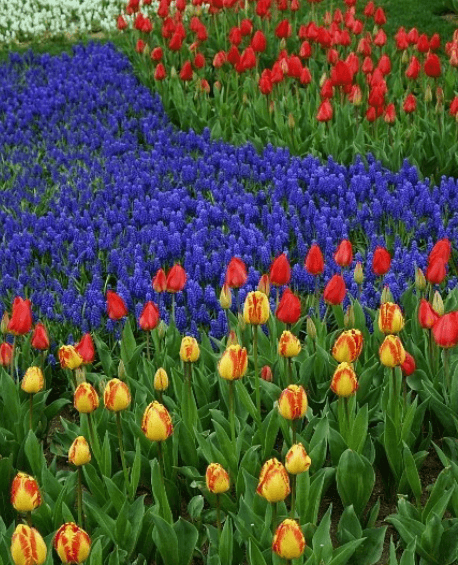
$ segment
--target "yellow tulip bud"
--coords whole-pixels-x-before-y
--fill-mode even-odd
[[[68,369],[73,370],[81,366],[83,362],[83,359],[76,349],[71,345],[65,345],[59,348],[58,354],[61,366],[64,369]]]
[[[44,377],[42,372],[40,368],[34,366],[28,368],[21,382],[21,389],[30,394],[36,393],[44,389]]]
[[[392,368],[401,365],[404,363],[406,355],[404,348],[398,336],[392,335],[387,335],[385,339],[381,345],[379,349],[379,354],[381,363],[386,366]]]
[[[228,491],[230,486],[229,476],[227,472],[220,464],[216,463],[212,463],[207,467],[206,474],[206,484],[209,491],[215,494],[220,494]]]
[[[315,340],[317,335],[317,332],[316,327],[313,321],[310,316],[307,316],[306,321],[306,332],[308,336],[310,336],[311,339]]]
[[[270,502],[279,502],[284,500],[291,492],[288,473],[282,463],[275,458],[273,458],[265,462],[260,473],[258,486],[256,492]]]
[[[384,286],[381,296],[380,303],[383,304],[388,303],[392,303],[393,301],[393,297],[391,292],[388,286]]]
[[[91,413],[98,408],[99,404],[99,398],[96,391],[92,385],[87,382],[82,382],[76,389],[74,395],[74,406],[77,411],[81,413]]]
[[[69,462],[76,466],[81,466],[86,464],[91,461],[91,454],[88,442],[83,436],[78,436],[72,443],[68,453],[68,458]]]
[[[359,285],[363,284],[364,280],[364,275],[362,266],[361,262],[357,262],[354,271],[354,281]]]
[[[242,332],[246,329],[246,324],[243,315],[240,313],[238,313],[238,326]]]
[[[227,348],[223,354],[218,364],[218,371],[221,377],[226,380],[237,380],[241,378],[246,374],[248,363],[248,357],[246,348],[241,348],[241,345],[232,345]]]
[[[167,330],[167,326],[163,320],[160,320],[160,321],[157,327],[157,333],[159,338],[162,339],[163,339],[165,335]]]
[[[254,292],[249,292],[245,300],[243,313],[244,321],[247,323],[256,325],[265,324],[269,318],[270,312],[270,308],[268,299],[266,295],[259,291],[252,291]]]
[[[118,369],[117,374],[118,372],[118,378],[123,381],[126,379],[127,375],[124,363],[122,359],[121,358],[118,365]]]
[[[146,436],[151,441],[165,441],[173,432],[173,424],[170,415],[165,406],[156,401],[154,401],[146,407],[142,420],[142,430]]]
[[[278,401],[278,408],[280,413],[285,419],[294,420],[302,418],[305,414],[308,406],[307,397],[304,388],[299,385],[289,385],[281,394]]]
[[[280,338],[278,348],[278,352],[280,356],[288,358],[298,356],[301,350],[300,340],[289,331],[285,330],[282,334]]]
[[[45,562],[47,555],[47,547],[42,537],[36,529],[20,523],[16,528],[12,536],[11,551],[12,558],[15,565],[41,565]]]
[[[182,338],[180,350],[180,358],[185,362],[196,362],[199,358],[200,354],[200,350],[197,341],[194,337],[186,336]]]
[[[232,305],[232,295],[230,287],[225,283],[222,288],[219,301],[222,309],[230,309]]]
[[[158,391],[164,391],[168,388],[169,382],[168,376],[167,373],[164,368],[160,367],[156,372],[154,376],[154,380],[153,385],[155,390]]]
[[[344,327],[346,328],[350,328],[354,327],[355,323],[355,316],[354,309],[353,305],[349,305],[346,310],[346,311],[344,315]]]
[[[0,329],[1,333],[5,334],[9,332],[7,330],[10,320],[9,314],[6,310],[3,314],[0,324]]]
[[[227,343],[227,347],[231,346],[232,345],[237,345],[239,344],[236,332],[234,330],[230,330],[228,337]]]
[[[85,561],[89,555],[91,547],[91,540],[88,534],[74,523],[70,522],[62,525],[56,533],[54,539],[53,544],[63,564],[72,563],[79,564]]]
[[[420,268],[417,267],[415,271],[415,285],[417,290],[421,291],[425,290],[426,286],[426,280],[425,276],[423,272]]]
[[[290,519],[286,519],[277,527],[272,544],[272,550],[283,559],[290,560],[300,557],[303,553],[305,548],[305,539],[301,529],[295,520]]]
[[[386,334],[396,334],[400,332],[404,326],[404,319],[400,307],[396,304],[390,302],[386,302],[381,305],[379,312],[378,323],[380,331]]]
[[[34,477],[20,471],[13,480],[11,488],[11,503],[16,511],[21,512],[29,512],[40,506],[42,499],[38,485]]]
[[[303,444],[299,443],[292,446],[287,453],[285,459],[285,466],[288,473],[296,475],[306,471],[310,468],[311,460],[306,451]]]
[[[333,392],[339,396],[344,397],[349,397],[357,391],[358,387],[358,383],[356,375],[351,364],[342,361],[337,367],[332,378],[330,387]]]
[[[356,361],[361,353],[363,345],[363,336],[360,330],[353,329],[342,332],[337,339],[332,349],[332,355],[338,363],[346,362],[349,363]]]
[[[444,314],[444,304],[441,296],[439,292],[436,290],[433,296],[433,300],[432,305],[433,309],[440,315],[438,316],[443,316]]]
[[[118,412],[126,409],[131,404],[131,395],[128,386],[122,381],[116,378],[114,378],[107,383],[104,392],[104,404],[107,409],[114,412]]]

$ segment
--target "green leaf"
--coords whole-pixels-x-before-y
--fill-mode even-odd
[[[337,549],[334,553],[328,565],[345,565],[358,548],[364,542],[365,538],[349,542],[342,546]]]
[[[138,486],[140,478],[141,470],[141,449],[139,440],[137,438],[136,444],[136,448],[135,455],[131,472],[130,481],[130,487],[131,499],[134,499]]]
[[[164,519],[164,520],[170,524],[173,522],[172,517],[172,513],[169,504],[165,488],[161,478],[161,474],[158,460],[154,459],[153,461],[150,461],[151,471],[152,491],[156,502],[160,508],[160,514]]]
[[[338,464],[336,477],[337,481],[337,488],[344,506],[348,506],[353,504],[356,514],[360,516],[364,510],[367,503],[372,493],[375,482],[375,473],[373,468],[369,461],[362,455],[348,449],[342,455]]]
[[[249,564],[252,565],[266,565],[266,562],[261,552],[254,541],[250,539],[249,544]]]
[[[418,472],[413,455],[405,442],[404,441],[403,457],[406,476],[410,487],[411,488],[417,502],[417,506],[419,506],[421,501],[422,489],[420,478]]]
[[[233,533],[232,522],[230,517],[228,517],[224,525],[222,532],[220,541],[219,554],[221,562],[228,565],[231,565],[233,556]]]
[[[102,565],[102,545],[101,540],[99,537],[92,546],[91,549],[89,561],[89,565]]]
[[[178,541],[174,528],[160,516],[152,513],[151,517],[155,525],[152,536],[165,565],[176,565],[180,563]]]
[[[199,535],[198,531],[194,525],[184,520],[180,517],[178,521],[173,526],[177,539],[179,550],[179,565],[188,565],[191,563],[198,539]]]

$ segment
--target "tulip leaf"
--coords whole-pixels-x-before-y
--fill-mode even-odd
[[[152,491],[156,502],[160,508],[160,514],[164,520],[170,524],[172,524],[172,515],[167,496],[165,488],[161,478],[161,473],[158,460],[154,459],[153,461],[150,461],[151,471]]]
[[[92,546],[88,563],[90,565],[102,565],[103,561],[102,560],[102,543],[100,538],[98,538]]]
[[[331,503],[322,519],[314,535],[313,534],[312,544],[313,550],[317,563],[323,562],[327,563],[332,555],[333,551],[332,540],[331,542],[330,532],[332,505]]]
[[[130,478],[130,486],[129,484],[130,491],[130,495],[132,499],[134,498],[137,490],[140,478],[141,470],[141,466],[142,460],[140,443],[137,438],[136,445],[135,455],[132,467]]]
[[[343,504],[346,506],[353,504],[356,514],[361,515],[372,493],[375,482],[375,473],[373,468],[369,461],[362,455],[348,449],[342,455],[339,461],[336,474],[337,488]]]
[[[46,461],[44,455],[43,450],[36,437],[33,431],[29,430],[28,434],[25,441],[25,453],[31,467],[33,474],[38,481],[41,482],[42,473],[42,469],[46,467]]]
[[[249,564],[252,565],[266,565],[266,562],[261,552],[254,541],[250,538],[249,544],[249,548],[248,552],[249,556]]]
[[[199,535],[198,531],[194,525],[189,522],[184,520],[180,517],[178,521],[174,523],[173,528],[177,538],[179,553],[179,565],[188,565],[191,563],[198,539]]]
[[[419,506],[421,501],[422,489],[421,483],[416,464],[413,456],[410,450],[405,442],[404,443],[403,454],[404,466],[407,480],[417,502],[417,506]]]
[[[156,514],[151,515],[155,525],[152,536],[165,565],[177,565],[180,561],[179,554],[178,539],[174,529],[171,524],[166,521],[160,516]]]
[[[106,376],[110,378],[114,373],[115,375],[114,363],[112,359],[110,350],[103,340],[99,337],[97,333],[94,333],[93,337],[97,350],[98,356],[101,362],[103,370]]]
[[[345,565],[350,558],[355,552],[364,542],[365,538],[360,539],[349,542],[335,550],[333,554],[332,558],[328,563],[328,565]]]
[[[227,565],[231,565],[233,556],[233,532],[232,521],[230,517],[227,517],[222,532],[220,540],[219,553],[220,558],[221,562]]]

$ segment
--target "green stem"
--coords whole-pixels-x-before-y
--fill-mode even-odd
[[[150,349],[150,331],[147,331],[146,339],[147,351],[147,358],[149,362],[151,360]]]
[[[161,482],[165,491],[164,471],[164,463],[162,447],[162,443],[160,440],[158,443],[158,455],[160,472]]]
[[[11,377],[14,381],[14,371],[15,359],[16,341],[16,337],[15,335],[13,339],[12,352],[11,358],[10,373]]]
[[[29,527],[33,527],[31,512],[32,511],[28,511],[27,513],[26,511],[26,520]]]
[[[29,420],[29,429],[32,430],[33,424],[33,394],[34,393],[30,394],[30,403]]]
[[[275,502],[271,504],[273,504],[272,515],[272,532],[274,535],[276,530],[277,514],[277,503]]]
[[[256,399],[257,414],[258,420],[258,426],[260,430],[261,424],[261,409],[260,386],[260,378],[258,368],[258,342],[257,337],[258,328],[256,324],[253,327],[253,347],[254,365],[255,377]]]
[[[78,466],[77,471],[78,480],[77,493],[78,516],[78,525],[82,528],[83,528],[83,524],[82,501],[82,470],[81,466]]]
[[[291,518],[294,519],[295,515],[295,509],[296,489],[296,475],[292,475],[291,478]]]
[[[292,421],[291,419],[292,435],[292,445],[295,445],[296,443],[296,434],[297,420],[293,419]]]
[[[221,523],[221,514],[220,499],[220,495],[216,493],[216,518],[217,520],[218,536],[220,540],[222,528]]]
[[[89,432],[91,447],[96,457],[97,461],[98,464],[99,462],[100,450],[100,446],[98,440],[98,438],[95,432],[92,420],[92,415],[93,414],[89,413],[87,415]]]
[[[451,379],[450,375],[449,358],[449,349],[444,349],[444,369],[446,388],[448,393],[450,394],[451,390]]]
[[[234,381],[229,381],[229,411],[231,435],[231,439],[233,446],[234,452],[237,452],[236,446],[235,425],[235,420],[234,397]]]
[[[293,380],[292,377],[292,358],[290,357],[287,358],[288,377],[288,385],[291,385]]]
[[[126,464],[123,443],[122,431],[121,420],[121,415],[119,411],[116,414],[116,419],[118,439],[122,464],[125,481],[125,487],[127,492],[129,492],[129,475],[128,470]]]
[[[347,435],[346,442],[347,440],[347,445],[350,444],[352,435],[352,430],[350,413],[349,408],[349,397],[344,397],[345,415],[346,415],[347,425],[348,426],[347,431]]]

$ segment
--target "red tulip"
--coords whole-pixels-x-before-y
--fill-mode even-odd
[[[161,61],[161,60],[163,56],[163,51],[161,47],[156,47],[151,51],[151,55],[150,56],[153,61],[157,62]]]
[[[226,273],[225,281],[228,286],[232,288],[238,288],[242,286],[246,283],[247,277],[247,272],[245,264],[240,258],[233,257],[229,263],[227,268]]]
[[[313,244],[310,249],[306,257],[305,262],[305,268],[307,272],[315,276],[319,275],[323,272],[324,268],[324,260],[322,252],[317,244]]]
[[[446,348],[450,348],[455,347],[458,343],[458,312],[452,312],[442,316],[435,323],[432,329],[432,334],[435,342],[439,347]]]
[[[333,86],[345,86],[351,84],[353,77],[348,65],[343,61],[338,61],[332,69],[331,74],[331,80]]]
[[[49,349],[50,344],[49,337],[46,330],[45,326],[41,323],[37,323],[34,330],[31,341],[31,346],[35,349],[40,350],[44,350]]]
[[[331,104],[329,100],[325,99],[320,105],[318,109],[317,116],[317,120],[321,122],[326,122],[331,120],[333,115],[333,109]]]
[[[408,33],[407,36],[407,40],[408,40],[410,44],[416,44],[418,41],[419,37],[419,33],[417,29],[416,28],[412,28]]]
[[[159,321],[160,316],[159,311],[157,305],[150,301],[148,301],[145,305],[143,309],[139,318],[139,325],[142,330],[146,331],[150,331],[154,329],[157,325]]]
[[[249,19],[245,19],[241,21],[240,25],[240,29],[242,36],[246,36],[251,34],[253,29],[253,24],[251,20]]]
[[[342,303],[345,297],[346,293],[346,287],[345,282],[342,276],[338,275],[334,275],[327,284],[324,290],[323,297],[326,303],[333,305],[337,305]]]
[[[270,270],[270,281],[273,285],[280,286],[285,285],[289,283],[291,278],[291,268],[288,259],[284,253],[283,253],[273,261]]]
[[[187,277],[186,273],[182,266],[175,264],[170,270],[167,276],[166,281],[166,290],[170,293],[174,293],[182,291],[186,283]]]
[[[117,26],[118,30],[122,31],[122,30],[126,29],[128,25],[126,21],[122,15],[119,15],[117,19]]]
[[[275,33],[276,36],[281,39],[283,38],[287,38],[291,35],[292,29],[291,25],[287,19],[283,20],[276,26]]]
[[[391,257],[388,251],[384,248],[379,246],[375,249],[373,257],[372,268],[373,271],[376,275],[381,276],[385,274],[389,271],[391,264]]]
[[[262,94],[267,95],[271,93],[273,89],[273,85],[271,79],[271,72],[269,69],[265,69],[262,73],[259,82],[259,88]]]
[[[417,50],[422,53],[426,53],[429,51],[430,47],[428,39],[426,34],[421,34],[417,42]]]
[[[451,102],[449,111],[450,115],[456,117],[456,116],[458,113],[458,97],[455,97]]]
[[[432,263],[438,258],[442,259],[446,263],[448,263],[451,253],[451,243],[446,237],[436,242],[431,251],[428,257],[428,264]]]
[[[267,44],[265,36],[262,31],[258,30],[253,36],[251,41],[251,45],[254,51],[260,53],[265,51],[267,46]]]
[[[232,45],[236,45],[237,46],[241,43],[242,39],[242,37],[241,30],[237,27],[232,27],[229,33],[229,41]]]
[[[380,71],[381,71],[383,75],[388,75],[391,71],[391,63],[389,57],[386,55],[382,55],[379,61],[377,66]]]
[[[420,302],[418,313],[418,318],[420,326],[424,329],[431,329],[440,317],[438,313],[433,309],[430,303],[426,300],[422,298]]]
[[[440,47],[440,37],[438,33],[436,33],[431,37],[430,44],[430,49],[433,51],[435,51],[439,49]]]
[[[183,81],[188,81],[192,80],[193,74],[191,63],[189,60],[186,60],[180,72],[180,79]]]
[[[24,335],[30,331],[32,327],[32,321],[31,302],[27,299],[25,300],[20,297],[16,297],[13,302],[12,309],[12,315],[7,327],[7,332],[16,335]]]
[[[377,33],[373,40],[374,44],[378,47],[382,47],[386,44],[387,38],[386,33],[382,30],[384,29],[380,29]]]
[[[395,108],[393,103],[391,103],[386,107],[384,115],[384,121],[389,124],[391,124],[395,122],[396,118],[396,113]]]
[[[78,344],[76,344],[75,349],[79,354],[83,360],[83,364],[90,364],[94,361],[95,357],[95,350],[93,341],[90,333],[85,333],[82,337]]]
[[[0,365],[5,367],[9,367],[11,365],[13,353],[13,349],[12,345],[6,342],[3,342],[0,346]]]
[[[200,53],[196,53],[193,63],[195,68],[198,69],[200,69],[204,67],[205,65],[205,58],[203,54],[199,52]]]
[[[240,59],[240,54],[238,48],[234,45],[232,45],[228,52],[226,56],[227,60],[231,65],[235,66],[239,63]]]
[[[363,12],[366,17],[373,17],[375,12],[375,6],[373,1],[372,0],[368,2],[364,9],[364,12]]]
[[[438,78],[441,74],[441,65],[439,57],[435,53],[430,53],[427,58],[424,64],[424,69],[427,76],[434,78]]]
[[[364,60],[361,69],[365,75],[366,74],[371,73],[373,70],[373,62],[371,58],[371,57],[367,56]]]
[[[429,263],[427,270],[425,275],[427,280],[432,284],[441,284],[445,278],[447,274],[446,268],[446,264],[442,258],[438,257],[433,261]]]
[[[352,244],[349,240],[343,239],[340,243],[337,248],[336,252],[334,254],[334,261],[341,267],[346,267],[350,266],[353,260]]]
[[[415,56],[412,56],[408,67],[405,73],[405,74],[407,78],[415,80],[418,76],[420,72],[421,68],[421,66],[418,60]]]
[[[374,23],[379,26],[381,26],[385,24],[387,20],[386,21],[386,16],[384,11],[383,8],[379,7],[380,8],[377,8],[374,14]]]
[[[323,84],[320,90],[320,96],[321,98],[326,100],[332,98],[334,93],[333,84],[331,79],[326,79]],[[329,106],[331,106],[331,118],[332,116],[332,107],[329,103]],[[320,112],[320,109],[317,111]]]
[[[136,44],[136,45],[135,49],[137,53],[142,54],[144,50],[146,45],[144,41],[140,39],[139,39]]]
[[[166,76],[166,71],[164,65],[161,63],[159,63],[156,68],[154,74],[154,79],[157,80],[161,81],[165,79],[167,75]]]
[[[163,269],[158,269],[158,270],[155,276],[152,281],[152,285],[154,290],[158,293],[165,292],[167,288],[167,284],[166,277],[165,273]]]
[[[299,320],[301,313],[301,308],[300,299],[295,295],[294,295],[290,289],[286,289],[283,293],[275,313],[276,317],[281,321],[286,324],[295,324]]]
[[[119,320],[128,314],[127,306],[122,298],[114,291],[108,290],[107,293],[107,313],[110,319],[115,320]]]
[[[415,96],[411,93],[409,94],[408,94],[404,101],[403,108],[406,113],[411,113],[415,111],[416,107],[416,100]]]
[[[401,369],[404,376],[410,376],[416,369],[416,365],[415,360],[412,355],[410,355],[406,350],[405,355],[405,360],[401,365]]]

